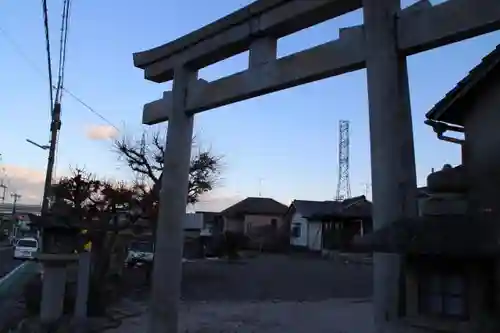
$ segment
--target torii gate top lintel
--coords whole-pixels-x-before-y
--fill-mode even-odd
[[[187,63],[199,68],[207,66],[232,56],[248,50],[253,40],[265,36],[277,39],[357,9],[361,8],[362,0],[321,0],[307,1],[285,0],[258,0],[216,21],[173,41],[152,49],[140,52],[134,54],[134,65],[146,70],[146,78],[156,82],[165,82],[173,79],[173,66]]]
[[[173,79],[174,68],[185,66],[197,70],[250,49],[248,70],[204,84],[190,91],[185,110],[192,114],[280,90],[360,69],[365,67],[366,53],[364,25],[341,29],[338,39],[277,59],[277,39],[362,7],[362,0],[259,0],[246,7],[177,40],[147,51],[134,54],[134,64],[144,70],[146,79],[156,82],[165,82]],[[410,55],[500,29],[500,7],[497,0],[450,0],[434,6],[427,0],[422,0],[400,11],[397,18],[397,46],[401,55]],[[149,125],[168,120],[169,108],[171,108],[170,93],[166,92],[162,99],[144,105],[143,123]]]

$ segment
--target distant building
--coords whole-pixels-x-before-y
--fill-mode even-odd
[[[364,196],[360,196],[340,201],[322,201],[294,200],[290,206],[286,215],[286,218],[290,227],[290,245],[295,248],[300,249],[305,249],[311,251],[334,250],[340,250],[348,246],[356,235],[363,235],[372,231],[372,204]]]
[[[250,241],[250,246],[262,249],[276,250],[288,244],[288,228],[284,220],[284,216],[288,208],[287,206],[271,198],[253,197],[249,197],[224,210],[220,213],[223,218],[223,231],[226,231],[245,235]]]
[[[40,214],[41,210],[41,205],[16,203],[16,206],[15,211],[19,214],[23,214],[27,215],[28,213],[35,214]],[[12,214],[14,206],[12,203],[0,203],[0,216],[2,215],[6,215],[10,216]]]
[[[271,198],[253,197],[249,197],[229,207],[221,212],[224,220],[224,230],[248,234],[254,229],[265,226],[272,226],[278,229],[283,226],[283,217],[289,207]]]

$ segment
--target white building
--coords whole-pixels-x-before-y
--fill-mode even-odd
[[[343,200],[341,201],[316,201],[294,200],[289,208],[287,215],[290,225],[290,246],[305,249],[312,251],[319,251],[333,246],[336,241],[341,241],[352,238],[357,234],[362,234],[366,232],[370,232],[372,228],[371,217],[371,203],[363,196]],[[337,236],[344,238],[342,240],[332,239]]]

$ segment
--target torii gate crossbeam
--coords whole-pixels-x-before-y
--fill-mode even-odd
[[[145,78],[159,83],[174,79],[172,92],[165,92],[163,99],[144,105],[143,123],[152,124],[169,120],[155,257],[153,276],[150,333],[177,332],[177,318],[181,272],[182,238],[181,222],[185,212],[194,114],[225,105],[366,67],[368,84],[374,228],[377,229],[402,217],[410,217],[416,215],[416,175],[409,90],[406,61],[406,56],[500,29],[500,7],[497,0],[450,0],[435,6],[424,0],[401,11],[400,0],[258,0],[250,5],[186,36],[154,49],[134,54],[134,64],[145,70]],[[363,8],[364,25],[341,30],[338,39],[280,59],[276,55],[277,39],[359,8]],[[383,332],[386,322],[397,317],[399,262],[397,256],[376,254],[374,258],[374,295],[377,332]],[[249,69],[212,82],[197,79],[197,70],[249,49]]]

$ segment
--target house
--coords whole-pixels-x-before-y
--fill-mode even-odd
[[[283,225],[283,216],[286,212],[288,207],[273,199],[260,197],[249,197],[229,207],[221,212],[224,222],[224,230],[247,234],[251,233],[253,229],[266,226],[271,226],[277,230],[279,230]]]
[[[370,248],[374,251],[400,254],[402,262],[401,280],[398,301],[401,316],[394,324],[424,328],[428,331],[485,333],[500,331],[500,208],[499,201],[500,167],[500,47],[497,47],[452,90],[428,112],[426,124],[432,126],[439,139],[461,145],[462,164],[458,166],[445,165],[442,170],[430,174],[427,179],[427,199],[421,200],[421,215],[416,218],[392,222],[387,226],[355,241],[356,246]],[[458,138],[445,132],[463,133],[465,138]]]
[[[214,212],[197,211],[196,214],[202,215],[203,227],[202,229],[204,234],[211,235],[222,233],[224,225],[224,221],[222,216],[220,213]]]
[[[352,240],[355,235],[362,235],[372,230],[371,209],[371,203],[364,196],[360,196],[342,201],[316,201],[294,200],[290,206],[286,214],[290,227],[290,245],[295,248],[313,251],[332,250],[337,250],[346,245]]]
[[[277,250],[288,244],[288,228],[284,223],[283,215],[287,212],[288,207],[273,199],[260,197],[249,197],[220,212],[223,217],[224,231],[242,234],[248,238],[250,247],[262,249]]]

